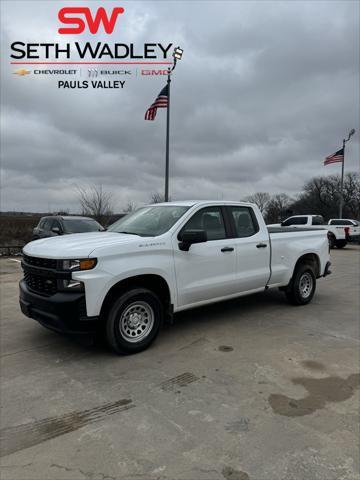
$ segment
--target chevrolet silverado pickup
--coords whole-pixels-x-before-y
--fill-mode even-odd
[[[347,233],[347,237],[349,242],[359,242],[360,240],[360,224],[357,220],[347,219],[330,219],[328,223],[328,225],[330,225],[336,229],[339,230],[344,229]]]
[[[22,267],[25,275],[20,284],[20,305],[23,313],[48,328],[66,333],[103,332],[114,351],[123,354],[136,353],[146,348],[154,341],[165,318],[171,320],[175,312],[273,288],[281,288],[293,305],[304,305],[310,302],[315,292],[316,280],[330,273],[329,251],[327,233],[324,229],[267,228],[258,207],[250,203],[193,201],[189,202],[174,202],[145,206],[115,222],[106,232],[83,233],[37,240],[26,245],[23,250]]]
[[[288,218],[279,224],[267,225],[270,227],[283,227],[304,228],[326,229],[328,232],[328,239],[330,248],[334,248],[335,246],[340,249],[345,247],[348,241],[348,235],[349,227],[343,226],[335,226],[330,223],[326,225],[322,216],[320,215],[296,215]]]

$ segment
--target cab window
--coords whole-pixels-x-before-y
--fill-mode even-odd
[[[235,206],[233,207],[227,207],[228,210],[233,219],[236,233],[236,236],[239,238],[248,237],[254,235],[259,229],[257,221],[252,209],[248,207]]]
[[[283,222],[282,221],[282,226],[301,225],[306,225],[307,223],[307,217],[291,217]]]
[[[341,226],[352,225],[354,224],[350,221],[348,220],[331,220],[330,225],[337,225]]]
[[[207,234],[208,241],[224,239],[226,238],[226,234],[225,227],[222,214],[220,207],[208,207],[197,211],[186,224],[183,228],[181,232],[182,233],[188,230],[205,230]]]
[[[312,219],[312,225],[323,225],[324,223],[323,217],[321,216],[313,216]]]
[[[59,228],[60,233],[62,230],[60,222],[58,220],[54,219],[52,225],[51,224],[51,229],[55,228]]]
[[[52,219],[48,218],[46,219],[45,219],[43,223],[41,228],[47,231],[51,231]]]

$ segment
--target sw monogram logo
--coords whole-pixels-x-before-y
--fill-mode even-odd
[[[58,11],[58,17],[61,23],[74,26],[70,27],[63,27],[58,29],[58,34],[79,34],[83,33],[87,25],[88,29],[91,34],[95,34],[99,31],[100,24],[102,24],[105,32],[108,34],[112,34],[119,15],[124,14],[124,8],[120,7],[113,8],[110,18],[109,18],[103,6],[97,9],[95,16],[92,15],[90,8],[86,7],[64,7]]]

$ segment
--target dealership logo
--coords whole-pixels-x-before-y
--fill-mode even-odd
[[[169,73],[168,69],[153,70],[143,69],[141,71],[141,75],[144,76],[164,76],[169,74]]]
[[[31,72],[30,70],[24,69],[19,69],[13,72],[13,73],[20,76],[25,76],[30,74]]]
[[[98,70],[93,68],[89,69],[88,70],[88,77],[92,78],[96,78],[98,75]]]
[[[58,29],[58,34],[79,34],[83,33],[87,25],[89,31],[93,34],[97,34],[101,23],[103,25],[104,31],[108,34],[112,34],[119,15],[124,14],[124,8],[120,7],[113,8],[109,18],[103,6],[97,9],[95,16],[92,15],[91,10],[87,7],[64,7],[58,11],[58,17],[61,23],[74,26],[70,27],[63,27]]]

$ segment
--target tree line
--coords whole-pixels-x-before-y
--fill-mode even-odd
[[[290,216],[300,214],[315,214],[322,215],[325,220],[338,217],[340,198],[340,184],[341,180],[339,175],[315,177],[305,183],[300,193],[294,196],[290,196],[285,193],[271,194],[267,192],[258,192],[241,199],[256,204],[264,216],[266,223],[277,223]],[[91,216],[97,219],[100,223],[112,214],[114,209],[113,202],[113,195],[99,186],[93,186],[86,188],[77,188],[78,198],[83,215]],[[344,177],[343,198],[344,196],[343,218],[360,219],[360,175],[356,172],[349,172]],[[149,203],[158,203],[164,201],[164,196],[156,192],[149,195]],[[136,202],[128,201],[122,210],[125,214],[137,209]]]

